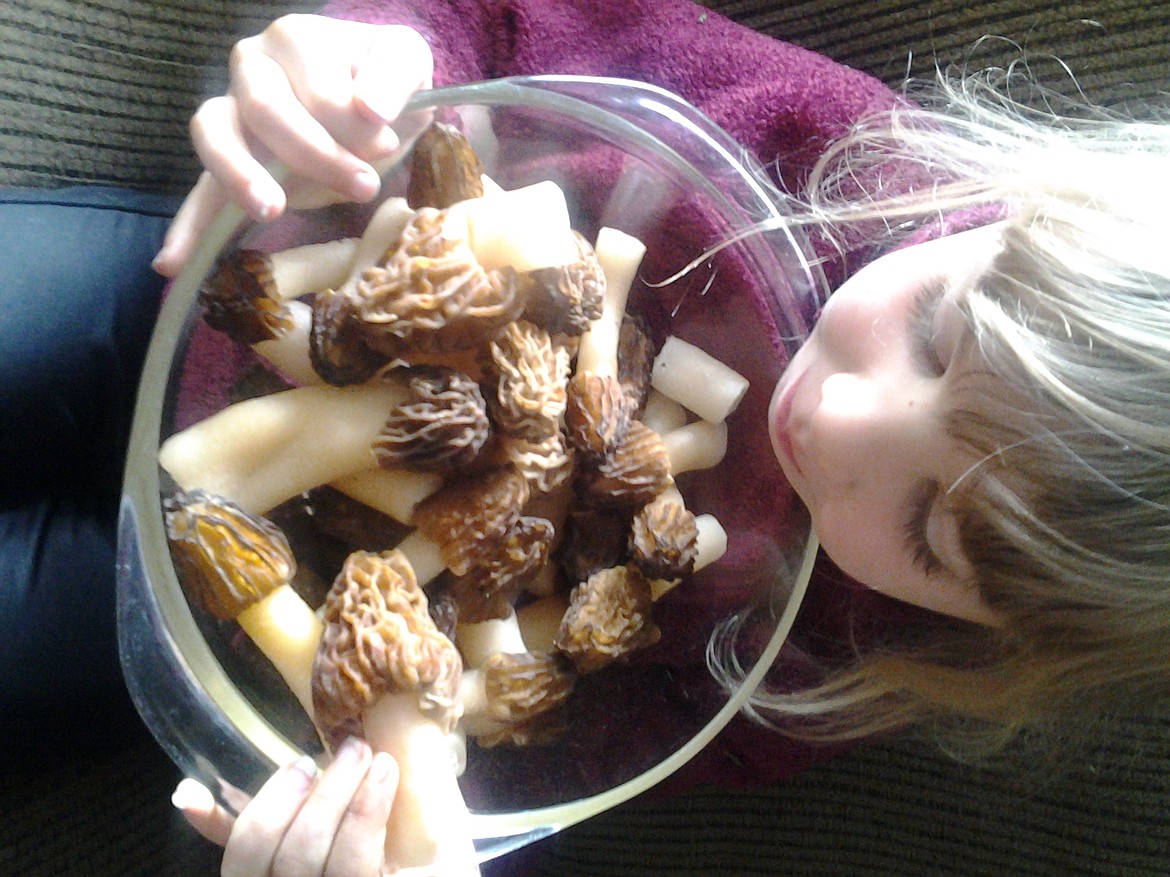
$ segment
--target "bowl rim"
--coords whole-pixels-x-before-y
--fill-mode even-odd
[[[200,285],[223,249],[249,222],[242,208],[230,202],[217,213],[165,297],[145,358],[132,427],[123,486],[123,520],[132,519],[138,546],[167,544],[160,499],[162,485],[157,459],[162,433],[163,403],[168,386],[173,355],[188,331],[189,315]],[[617,135],[653,147],[699,188],[722,197],[717,188],[672,149],[625,118],[558,89],[599,86],[626,92],[630,100],[657,102],[663,110],[700,126],[709,143],[731,164],[744,166],[747,151],[699,111],[672,92],[644,83],[612,77],[541,75],[490,80],[421,91],[412,97],[403,112],[467,105],[519,106],[573,113],[611,136]],[[472,836],[478,841],[520,837],[531,839],[552,833],[626,801],[668,777],[705,747],[747,702],[775,660],[793,624],[810,577],[819,544],[810,528],[791,592],[770,639],[741,685],[693,737],[651,768],[607,790],[573,801],[525,810],[471,814]],[[189,679],[273,768],[304,754],[253,707],[222,667],[199,630],[167,552],[143,550],[139,558],[148,580],[157,583],[151,592],[164,634],[175,645]],[[779,219],[784,215],[776,191],[765,191],[762,177],[744,173],[762,207],[769,207]],[[167,741],[160,741],[182,769],[192,774],[207,773],[207,763],[193,755],[185,758]],[[815,295],[824,293],[824,278],[813,260],[802,259]],[[807,243],[798,229],[780,226],[792,247],[807,255]],[[270,168],[279,180],[287,174],[281,166]],[[119,581],[119,600],[125,584]],[[127,621],[119,611],[119,625]]]

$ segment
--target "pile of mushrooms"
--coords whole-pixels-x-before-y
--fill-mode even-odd
[[[407,198],[390,198],[375,212],[362,236],[270,253],[242,250],[225,256],[199,293],[207,323],[253,349],[288,380],[288,389],[236,403],[165,440],[159,462],[177,487],[165,503],[168,536],[181,580],[192,599],[221,619],[236,619],[285,677],[330,749],[352,733],[397,756],[403,774],[386,849],[398,866],[431,865],[452,835],[435,818],[436,811],[466,812],[455,781],[460,766],[449,745],[469,737],[482,746],[541,744],[566,732],[565,708],[578,676],[598,672],[661,638],[653,616],[657,600],[726,551],[726,535],[714,516],[691,513],[674,481],[681,473],[718,464],[727,448],[726,419],[748,388],[743,378],[693,345],[670,337],[659,347],[625,304],[646,247],[618,229],[602,228],[593,244],[571,227],[564,195],[552,181],[506,192],[485,176],[469,143],[454,128],[437,123],[417,142]],[[377,550],[353,550],[321,606],[310,606],[290,587],[297,560],[270,514],[282,504],[326,485],[410,528],[405,538],[366,534]]]

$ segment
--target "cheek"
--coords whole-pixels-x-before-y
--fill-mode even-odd
[[[857,513],[836,513],[830,508],[813,515],[813,527],[826,554],[845,573],[860,583],[881,591],[887,590],[890,581],[899,577],[898,569],[902,566],[897,535],[894,528]]]

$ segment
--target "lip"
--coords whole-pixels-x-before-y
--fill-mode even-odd
[[[799,374],[780,389],[772,405],[771,428],[770,432],[774,451],[782,463],[788,463],[800,476],[804,474],[795,454],[793,445],[788,432],[794,398],[799,387],[807,373],[807,369]]]

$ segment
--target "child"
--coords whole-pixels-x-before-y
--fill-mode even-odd
[[[366,164],[395,146],[384,125],[420,84],[553,69],[628,75],[658,81],[704,107],[766,161],[776,160],[783,184],[808,193],[803,216],[832,277],[846,279],[776,389],[771,424],[779,464],[810,510],[827,555],[845,576],[925,612],[892,616],[888,606],[850,632],[858,647],[800,690],[759,693],[754,707],[783,733],[804,740],[843,741],[910,727],[933,727],[969,749],[1000,747],[1020,730],[1070,718],[1091,701],[1103,715],[1160,697],[1168,672],[1167,562],[1160,535],[1167,526],[1168,376],[1166,292],[1170,274],[1162,239],[1167,134],[1157,125],[1034,118],[1004,105],[974,80],[943,92],[939,112],[918,111],[865,78],[826,64],[832,87],[812,76],[777,79],[799,53],[781,44],[747,41],[733,63],[681,62],[700,35],[727,33],[728,24],[686,3],[625,4],[601,22],[587,3],[490,5],[455,3],[413,14],[388,3],[331,7],[332,14],[409,23],[431,43],[435,64],[414,32],[311,19],[285,19],[235,52],[233,87],[198,114],[192,131],[208,172],[183,208],[155,265],[173,273],[216,205],[233,197],[259,219],[279,214],[285,199],[253,157],[274,154],[294,168],[355,198],[374,195]],[[233,873],[265,873],[274,857],[299,850],[371,861],[377,840],[351,830],[350,802],[359,815],[389,800],[392,769],[361,749],[361,758],[328,768],[315,787],[291,768],[278,772],[235,824],[197,788],[185,784],[176,798],[194,824],[226,847]],[[879,605],[883,598],[846,590],[846,601]],[[370,73],[390,57],[400,62],[389,79]],[[321,811],[323,797],[333,809],[311,829],[305,813]],[[875,250],[893,250],[851,274]],[[494,55],[490,41],[505,36],[509,47]]]

